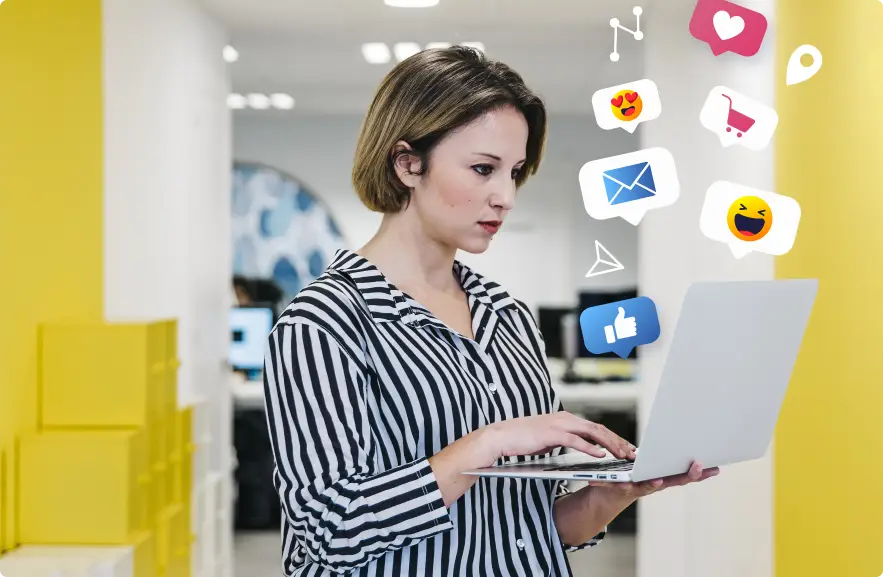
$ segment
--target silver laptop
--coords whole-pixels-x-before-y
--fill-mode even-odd
[[[621,482],[636,482],[686,473],[693,462],[698,461],[705,467],[715,467],[761,458],[768,449],[817,292],[817,279],[757,282],[695,283],[687,291],[639,450],[634,460],[600,459],[578,452],[570,452],[558,457],[534,460],[527,464],[508,464],[468,471],[470,475]]]

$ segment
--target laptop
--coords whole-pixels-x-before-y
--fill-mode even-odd
[[[816,296],[819,281],[815,279],[752,282],[695,283],[687,291],[639,450],[634,460],[593,457],[580,452],[570,452],[556,457],[494,466],[464,472],[469,475],[616,482],[638,482],[686,473],[695,460],[707,468],[753,460],[764,456],[771,442],[780,410]]]

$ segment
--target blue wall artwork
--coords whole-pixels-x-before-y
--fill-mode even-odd
[[[345,247],[345,240],[326,205],[322,203],[314,193],[293,177],[273,168],[259,164],[236,162],[233,167],[232,192],[233,272],[237,275],[274,280],[283,292],[283,303],[287,304],[303,287],[323,273],[337,249]]]

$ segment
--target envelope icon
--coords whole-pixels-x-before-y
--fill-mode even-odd
[[[615,205],[630,202],[656,195],[656,188],[651,167],[648,161],[609,170],[602,172],[609,205]]]

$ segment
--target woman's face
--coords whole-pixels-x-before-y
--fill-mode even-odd
[[[422,229],[434,240],[448,246],[472,253],[483,253],[514,205],[516,192],[515,178],[525,161],[528,126],[522,114],[511,106],[493,111],[446,136],[431,152],[428,172],[422,176],[399,175],[413,191],[407,211],[412,211],[420,221]]]

